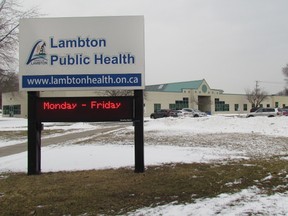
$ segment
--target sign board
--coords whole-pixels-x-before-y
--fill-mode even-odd
[[[38,98],[37,103],[37,119],[42,122],[91,122],[114,121],[130,121],[134,120],[134,97],[125,97],[68,97]]]
[[[120,16],[118,17],[98,17],[66,18],[44,18],[22,19],[20,22],[20,49],[19,60],[20,90],[25,91],[62,90],[88,90],[95,89],[99,90],[112,89],[126,89],[135,90],[144,89],[144,16]]]

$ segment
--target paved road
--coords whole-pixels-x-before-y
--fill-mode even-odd
[[[73,140],[81,138],[85,138],[97,135],[97,134],[102,135],[100,134],[106,133],[110,131],[119,129],[123,126],[116,126],[112,127],[98,129],[87,131],[72,133],[50,138],[42,138],[41,141],[41,147],[50,145],[63,143],[69,141],[69,140]],[[26,151],[27,151],[27,142],[23,142],[25,143],[20,143],[15,145],[3,147],[0,148],[0,157],[8,156]]]

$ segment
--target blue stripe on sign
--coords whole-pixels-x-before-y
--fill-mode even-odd
[[[137,73],[133,74],[95,74],[73,75],[22,75],[22,88],[53,88],[57,87],[61,88],[70,87],[115,87],[120,86],[118,87],[135,86],[141,86],[142,82],[142,73]]]

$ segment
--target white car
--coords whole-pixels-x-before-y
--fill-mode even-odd
[[[246,117],[250,117],[263,116],[271,117],[280,116],[282,115],[282,113],[281,109],[275,108],[260,108],[254,112],[248,113]]]
[[[203,117],[208,115],[204,112],[202,112],[196,109],[188,108],[183,108],[181,111],[183,116],[198,117]]]

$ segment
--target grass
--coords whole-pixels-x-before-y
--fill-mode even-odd
[[[19,140],[27,137],[27,130],[23,131],[19,131],[21,130],[17,131],[0,131],[0,135],[1,139],[8,140],[12,139],[10,138],[13,137],[15,139],[19,139]]]
[[[179,203],[190,203],[199,198],[203,198],[214,197],[222,193],[234,193],[254,185],[263,190],[264,193],[269,194],[287,191],[287,183],[288,165],[287,161],[275,157],[267,159],[247,160],[235,162],[228,162],[224,164],[167,164],[160,166],[153,166],[147,167],[145,172],[136,174],[130,169],[117,169],[68,172],[46,173],[34,176],[28,176],[23,173],[5,173],[0,174],[0,215],[80,215],[84,214],[89,215],[95,215],[99,214],[110,215],[119,215],[142,207],[155,206],[169,203],[175,201]],[[272,178],[264,178],[268,176],[272,176]]]
[[[18,130],[16,131],[0,131],[0,135],[1,139],[7,140],[11,140],[11,137],[13,137],[13,140],[22,140],[27,138],[27,130],[22,130],[24,131]],[[45,136],[53,134],[53,135],[56,134],[63,133],[64,130],[58,129],[54,129],[56,130],[44,130],[42,131],[42,135]]]

